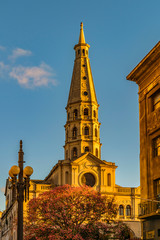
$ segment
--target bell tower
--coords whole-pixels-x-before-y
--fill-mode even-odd
[[[85,153],[90,152],[94,155],[100,159],[101,157],[100,129],[100,124],[98,121],[98,108],[99,106],[97,102],[96,94],[88,55],[90,46],[85,42],[83,27],[83,23],[81,23],[80,33],[79,40],[78,44],[74,46],[75,54],[75,58],[73,71],[70,89],[68,100],[66,108],[67,114],[67,121],[65,125],[65,147],[64,145],[65,153],[65,159],[73,160],[79,157]]]

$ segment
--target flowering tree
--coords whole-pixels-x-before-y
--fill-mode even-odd
[[[90,224],[82,225],[80,229],[80,234],[83,240],[84,239],[90,240],[97,239],[97,240],[116,239],[123,240],[130,239],[130,230],[128,226],[122,222],[115,222],[115,221],[111,223],[97,222]]]
[[[38,197],[31,200],[28,205],[27,215],[25,227],[25,239],[38,239],[42,240],[49,239],[86,239],[82,237],[87,228],[95,225],[94,224],[100,220],[103,220],[104,222],[108,222],[115,217],[117,213],[117,208],[114,199],[103,196],[92,188],[87,186],[79,187],[73,187],[69,185],[65,185],[63,186],[57,187],[52,190],[42,193]]]

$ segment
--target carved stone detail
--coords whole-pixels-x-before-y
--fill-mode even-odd
[[[140,92],[139,95],[139,102],[141,102],[145,99],[145,95],[144,91],[142,92]]]
[[[147,129],[148,133],[151,133],[157,129],[160,128],[160,108],[157,109],[149,115],[147,125]]]

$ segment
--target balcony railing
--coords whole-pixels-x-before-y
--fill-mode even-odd
[[[160,201],[152,200],[154,201],[149,201],[141,203],[138,206],[138,214],[140,218],[146,217],[148,216],[160,214]]]
[[[118,187],[117,190],[117,192],[124,193],[131,193],[131,188],[124,187],[120,188],[122,187]]]

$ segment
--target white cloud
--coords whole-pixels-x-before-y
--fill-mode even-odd
[[[4,64],[1,60],[0,63],[0,69],[4,69],[8,68],[8,65]]]
[[[5,47],[0,45],[0,50],[4,51],[6,48]]]
[[[13,67],[12,70],[9,75],[13,78],[17,80],[20,85],[26,88],[30,88],[31,89],[37,87],[51,85],[49,84],[56,85],[57,83],[57,81],[52,77],[55,75],[52,70],[51,67],[44,63],[43,63],[39,66],[27,67],[21,66]]]
[[[0,62],[0,77],[3,77],[5,73],[7,73],[9,69],[9,66],[5,64],[1,61]]]
[[[17,48],[12,51],[12,55],[9,56],[9,59],[14,60],[20,57],[24,56],[28,56],[32,55],[32,52],[30,50],[26,50],[19,48]]]
[[[12,54],[7,58],[13,61],[7,61],[7,64],[2,61],[0,61],[0,78],[5,78],[6,80],[9,76],[10,77],[18,82],[18,84],[25,88],[32,89],[38,87],[46,87],[50,85],[57,85],[57,82],[55,78],[55,74],[52,68],[48,65],[44,63],[42,63],[38,66],[32,66],[28,67],[21,65],[17,65],[15,61],[18,58],[24,56],[29,56],[33,54],[30,50],[26,50],[19,48],[15,48],[17,49],[13,49]],[[0,51],[5,48],[4,47],[0,45]]]
[[[2,193],[5,193],[5,187],[3,187],[0,189]]]

